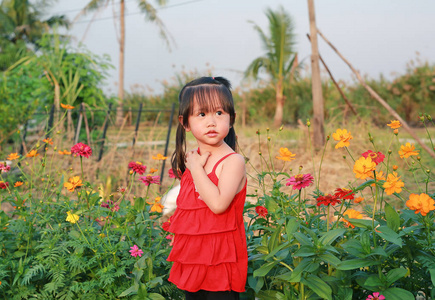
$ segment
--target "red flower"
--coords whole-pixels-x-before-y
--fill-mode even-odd
[[[257,206],[255,209],[256,213],[262,218],[266,218],[268,213],[268,211],[265,207],[261,206]]]
[[[5,163],[1,162],[0,163],[0,173],[6,173],[10,171],[11,167]]]
[[[141,175],[143,175],[145,172],[147,167],[145,166],[140,162],[130,162],[128,165],[128,166],[132,171]]]
[[[323,205],[322,204],[326,206],[330,205],[334,205],[341,202],[338,198],[337,196],[328,194],[327,195],[316,198],[317,202],[317,206]]]
[[[0,181],[0,189],[7,189],[9,187],[9,183],[7,182]]]
[[[355,195],[352,190],[344,188],[337,188],[335,193],[334,196],[343,200],[347,199],[348,200],[353,200]]]
[[[162,224],[162,226],[163,230],[168,231],[168,230],[170,226],[170,220],[167,221]]]
[[[296,189],[300,190],[303,188],[307,187],[312,183],[314,179],[312,175],[310,174],[300,174],[296,175],[287,180],[286,186],[288,186],[293,185],[292,189],[296,190]]]
[[[145,176],[139,177],[139,180],[143,182],[146,185],[144,186],[148,186],[153,183],[158,184],[160,184],[159,179],[160,181],[160,176],[154,176],[149,175]]]
[[[172,168],[168,170],[169,177],[172,178],[177,178],[177,177],[174,172]],[[181,178],[181,174],[182,175],[180,170],[178,170],[178,178]]]
[[[372,159],[372,161],[376,163],[376,165],[384,161],[385,155],[380,152],[374,152],[370,150],[369,150],[361,155],[366,158],[368,158],[368,157]]]
[[[107,200],[107,201],[102,203],[101,206],[101,207],[108,208],[113,212],[114,211],[119,211],[120,208],[118,204],[113,202],[112,200]]]
[[[91,147],[85,144],[81,143],[78,143],[71,148],[71,153],[75,156],[79,156],[88,158],[92,155],[92,151]]]

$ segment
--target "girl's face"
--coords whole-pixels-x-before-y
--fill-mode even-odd
[[[186,131],[190,131],[197,140],[199,145],[218,146],[222,144],[224,139],[228,134],[230,127],[230,115],[222,109],[221,105],[217,105],[211,109],[206,110],[202,109],[195,101],[193,105],[193,113],[188,118],[188,126],[185,127]]]

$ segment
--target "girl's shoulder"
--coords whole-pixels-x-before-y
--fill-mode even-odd
[[[222,171],[223,170],[231,172],[233,172],[237,170],[241,170],[245,171],[245,158],[241,154],[233,152],[223,156],[220,162],[215,168],[216,176],[217,174],[218,178]]]

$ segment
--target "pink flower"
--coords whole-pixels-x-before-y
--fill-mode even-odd
[[[7,189],[9,187],[9,183],[7,182],[0,181],[0,189]]]
[[[261,206],[257,206],[255,209],[256,213],[262,218],[266,218],[268,213],[268,211],[265,207]]]
[[[169,177],[172,178],[177,178],[177,177],[174,172],[172,168],[168,170]],[[178,172],[178,177],[181,178],[181,174],[182,175],[179,169]]]
[[[1,162],[3,163],[0,163],[0,173],[6,173],[10,171],[11,167],[5,163]]]
[[[140,162],[130,162],[128,165],[128,166],[132,171],[141,175],[143,175],[145,172],[147,167]]]
[[[375,292],[375,293],[372,294],[374,295],[370,295],[365,299],[368,300],[384,300],[385,298],[382,294],[381,296],[379,292]]]
[[[88,158],[92,155],[92,151],[91,147],[85,144],[81,143],[78,143],[71,148],[71,153],[75,156],[79,156]]]
[[[102,203],[101,206],[101,207],[108,208],[113,212],[114,211],[119,211],[120,208],[118,204],[113,202],[112,200],[107,200],[107,201]]]
[[[310,174],[300,174],[296,175],[287,180],[286,186],[288,186],[292,185],[294,190],[299,189],[297,190],[301,190],[303,188],[307,187],[312,183],[314,179],[312,175]]]
[[[370,150],[369,150],[361,155],[366,158],[368,158],[368,157],[372,159],[372,161],[376,163],[376,165],[384,161],[385,155],[380,152],[374,152]]]
[[[158,184],[160,184],[159,179],[160,181],[160,176],[156,176],[149,175],[145,176],[139,177],[140,182],[141,181],[146,185],[144,186],[148,186],[153,183]]]
[[[131,256],[135,257],[139,256],[140,257],[142,256],[143,252],[137,245],[133,245],[135,246],[129,248],[132,249],[128,251],[131,253]]]

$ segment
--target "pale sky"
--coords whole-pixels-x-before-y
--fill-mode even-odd
[[[281,4],[294,19],[297,38],[296,50],[299,54],[299,58],[309,65],[311,47],[306,36],[309,31],[307,0],[168,0],[167,7],[159,9],[158,13],[176,43],[169,52],[164,42],[159,36],[157,26],[147,21],[143,15],[138,13],[137,0],[127,0],[126,35],[125,90],[130,90],[131,85],[149,86],[156,92],[161,92],[161,81],[170,79],[176,72],[196,70],[200,73],[204,73],[211,67],[214,75],[227,77],[236,86],[240,85],[242,78],[241,74],[256,57],[263,55],[259,37],[249,20],[253,21],[266,31],[268,22],[264,12],[269,7],[276,10]],[[364,75],[377,79],[381,73],[391,79],[393,73],[403,74],[409,61],[417,58],[417,51],[421,60],[434,64],[435,44],[435,1],[431,0],[412,1],[406,0],[318,0],[315,3],[317,26],[322,32],[353,65],[357,69]],[[116,94],[117,90],[118,47],[113,18],[113,11],[118,11],[118,5],[105,8],[98,14],[85,35],[86,29],[93,14],[82,17],[69,32],[77,42],[82,40],[89,50],[99,55],[109,54],[115,69],[111,71],[105,90]],[[350,70],[319,36],[319,51],[336,78],[351,81],[352,77]],[[61,0],[52,8],[51,13],[64,13],[72,20],[88,1],[84,0]],[[117,5],[120,0],[113,0]]]

